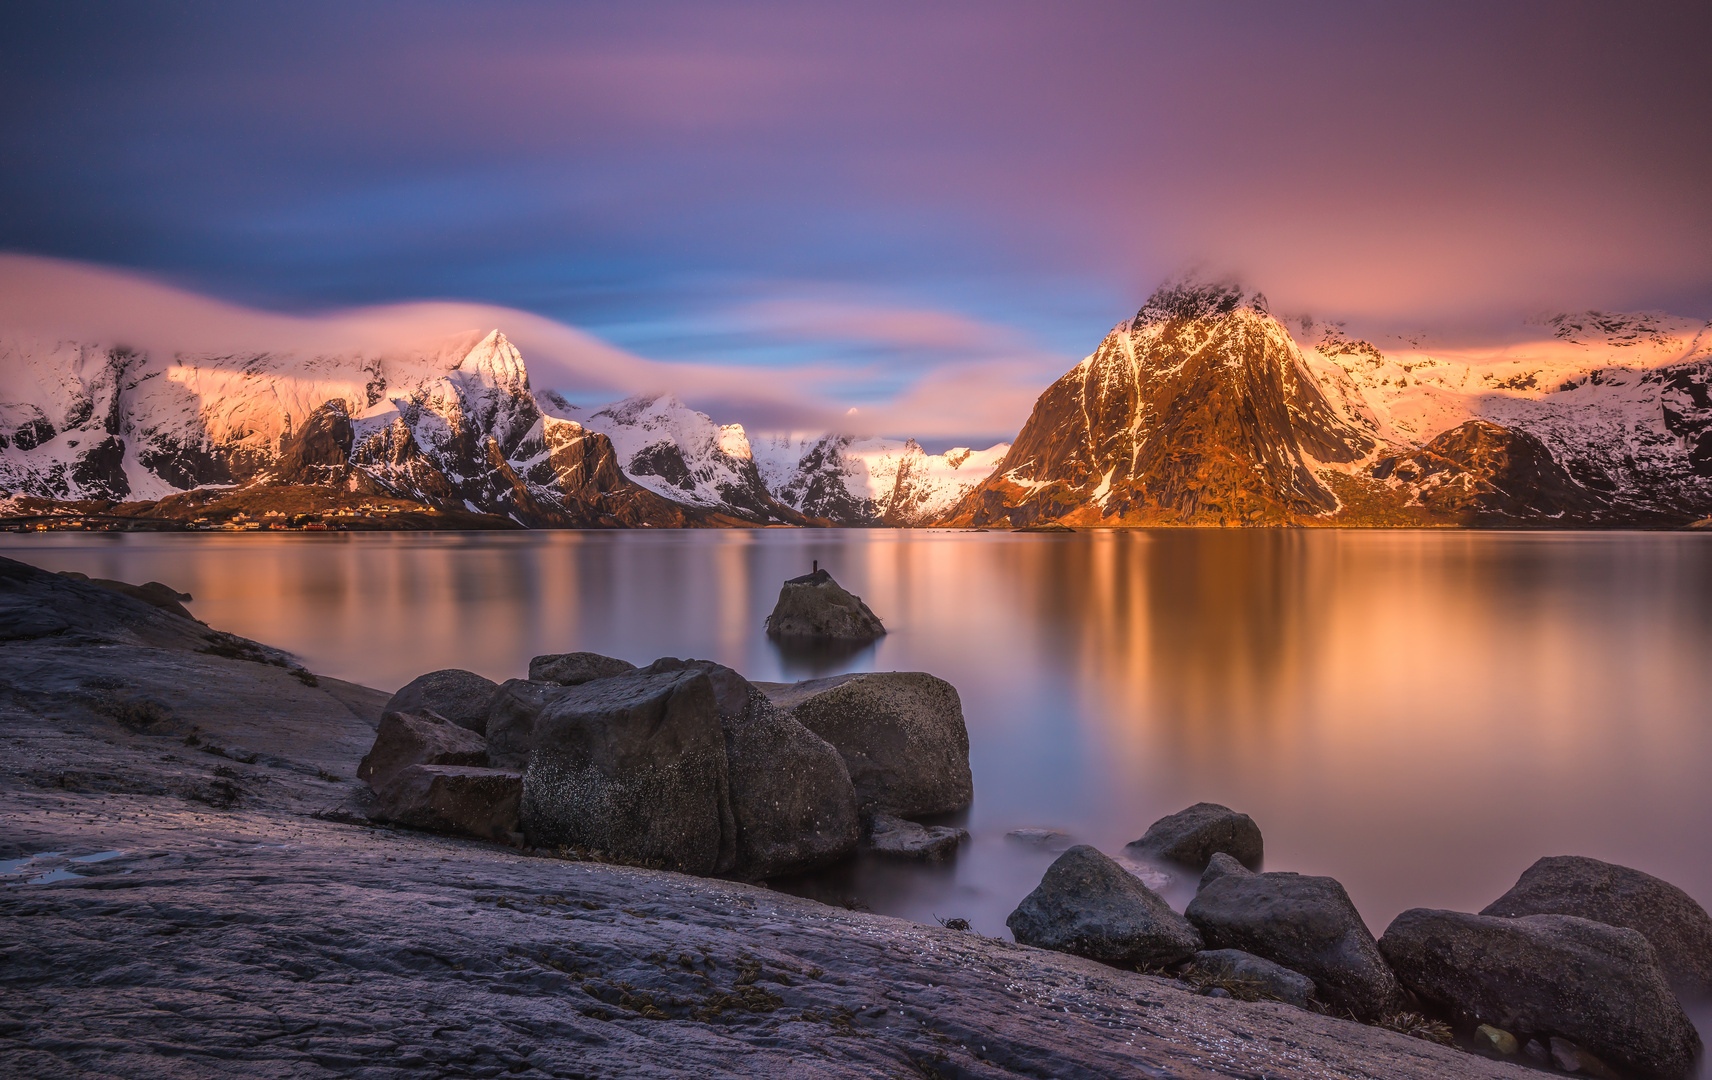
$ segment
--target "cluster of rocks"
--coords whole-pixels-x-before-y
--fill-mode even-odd
[[[914,819],[960,811],[973,801],[968,736],[957,691],[944,681],[920,672],[861,673],[792,684],[752,683],[732,669],[710,661],[664,658],[642,668],[612,657],[582,652],[534,657],[527,677],[499,684],[461,669],[431,672],[402,688],[387,705],[373,746],[357,770],[378,795],[371,816],[404,826],[540,848],[563,849],[611,862],[658,867],[699,875],[758,879],[806,871],[848,857],[864,844],[878,855],[927,860],[947,858],[967,835],[963,830],[921,824]]]
[[[1214,995],[1269,999],[1378,1024],[1413,1011],[1437,1018],[1471,1047],[1583,1074],[1681,1080],[1694,1076],[1702,1042],[1676,996],[1712,997],[1712,917],[1681,889],[1642,872],[1582,857],[1543,858],[1522,875],[1515,887],[1479,914],[1423,909],[1406,910],[1376,941],[1337,880],[1288,872],[1259,872],[1263,842],[1249,817],[1204,802],[1156,823],[1129,850],[1202,872],[1196,894],[1181,916],[1121,863],[1084,844],[1065,850],[1007,920],[1018,941],[1129,968],[1175,973]]]

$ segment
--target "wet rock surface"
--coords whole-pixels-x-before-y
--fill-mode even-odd
[[[863,850],[883,858],[925,862],[945,862],[953,858],[961,844],[970,838],[967,830],[950,826],[929,826],[884,814],[874,814],[869,824],[868,833],[862,844]]]
[[[1515,886],[1480,912],[1485,915],[1511,918],[1539,914],[1571,915],[1637,931],[1651,943],[1668,978],[1677,989],[1695,996],[1712,997],[1712,917],[1681,888],[1640,871],[1583,856],[1543,857],[1523,873]]]
[[[1224,863],[1224,873],[1205,880],[1184,915],[1200,931],[1209,949],[1242,949],[1312,978],[1322,1002],[1366,1020],[1394,1011],[1398,997],[1398,984],[1371,934],[1341,884],[1331,878],[1285,873],[1255,874]]]
[[[1216,852],[1228,854],[1250,869],[1260,869],[1264,853],[1263,840],[1259,828],[1248,815],[1237,813],[1221,805],[1202,802],[1153,823],[1142,837],[1126,846],[1129,853],[1180,864],[1198,870],[1204,870]]]
[[[373,819],[421,830],[467,836],[499,843],[512,843],[520,838],[520,806],[523,778],[521,773],[477,767],[417,764],[399,771],[380,789]]]
[[[430,710],[415,714],[390,712],[383,715],[372,747],[359,763],[356,776],[378,790],[385,788],[400,772],[413,765],[486,766],[488,762],[485,740],[474,732],[455,724]]]
[[[443,669],[420,676],[399,690],[386,705],[385,712],[418,713],[429,709],[458,725],[484,735],[489,706],[498,687],[496,683],[472,672],[456,669]]]
[[[1194,955],[1190,975],[1192,980],[1229,987],[1235,983],[1237,991],[1247,989],[1250,993],[1232,993],[1245,998],[1268,997],[1303,1009],[1316,1008],[1315,986],[1312,979],[1253,954],[1233,949],[1199,951]]]
[[[372,741],[388,694],[324,677],[311,687],[282,665],[205,652],[208,630],[138,602],[0,559],[0,628],[60,625],[52,640],[0,635],[0,724],[9,748],[0,770],[0,861],[0,892],[0,1063],[17,1076],[348,1078],[503,1075],[623,1078],[738,1076],[1168,1076],[1191,1080],[1263,1075],[1276,1080],[1341,1077],[1411,1080],[1524,1080],[1533,1073],[1392,1033],[1268,1003],[1212,1000],[1184,992],[1180,984],[988,938],[820,905],[750,885],[588,862],[371,824],[374,795],[351,772]],[[99,677],[170,699],[176,731],[140,731],[91,706],[80,680]],[[284,654],[227,637],[264,658]]]
[[[846,675],[791,684],[757,683],[775,704],[838,750],[844,759],[863,811],[913,817],[955,812],[969,806],[973,798],[968,735],[957,690],[945,681],[921,672],[881,672]]]
[[[1405,986],[1421,999],[1447,1011],[1515,1033],[1568,1039],[1625,1073],[1662,1080],[1689,1080],[1701,1047],[1699,1036],[1671,991],[1651,946],[1639,932],[1563,915],[1533,915],[1513,919],[1428,909],[1412,909],[1396,917],[1379,944]]]
[[[1086,844],[1067,849],[1049,868],[1038,885],[1008,917],[1007,924],[1019,942],[1125,967],[1161,968],[1190,958],[1202,947],[1201,935],[1167,903],[1109,857]]]
[[[883,636],[886,631],[881,621],[859,597],[844,590],[825,569],[818,569],[813,573],[788,580],[784,583],[774,610],[767,619],[767,632],[774,637],[835,639],[865,641]]]

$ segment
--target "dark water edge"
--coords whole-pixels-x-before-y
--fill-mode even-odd
[[[960,916],[993,935],[1054,855],[1005,839],[1009,828],[1052,826],[1116,855],[1156,817],[1204,799],[1250,812],[1267,835],[1267,866],[1339,878],[1376,932],[1407,906],[1479,910],[1540,855],[1587,854],[1658,874],[1712,905],[1712,788],[1712,534],[1323,530],[1091,530],[1068,535],[871,530],[331,535],[42,534],[0,536],[0,552],[38,565],[139,582],[159,579],[196,597],[186,606],[211,625],[296,651],[313,671],[389,689],[435,667],[465,667],[496,679],[521,676],[533,654],[587,648],[643,663],[661,655],[709,657],[767,681],[853,670],[931,670],[959,687],[971,733],[976,802],[964,819],[974,835],[954,867],[926,871],[869,863],[843,868],[818,886],[875,910],[925,921]],[[893,633],[846,656],[782,653],[761,631],[780,582],[816,561],[867,599]],[[1181,908],[1194,883],[1179,878],[1165,892]]]

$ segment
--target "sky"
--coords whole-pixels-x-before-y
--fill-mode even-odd
[[[299,318],[426,300],[521,311],[596,342],[619,390],[674,376],[691,403],[764,428],[781,425],[793,399],[809,424],[850,409],[888,434],[974,442],[1013,435],[1037,392],[1088,352],[1164,278],[1187,271],[1239,276],[1284,312],[1465,335],[1557,310],[1661,310],[1712,318],[1712,90],[1703,62],[1712,6],[1697,4],[862,3],[366,3],[8,3],[0,14],[0,252],[90,263],[237,306]],[[572,396],[606,392],[588,362],[563,367]]]

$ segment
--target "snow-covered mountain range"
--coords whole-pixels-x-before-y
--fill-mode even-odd
[[[157,501],[194,487],[291,483],[405,497],[433,506],[504,515],[528,526],[805,524],[818,520],[850,525],[927,523],[947,510],[980,481],[1008,448],[929,455],[912,441],[784,434],[760,439],[759,453],[741,425],[720,425],[669,395],[638,396],[593,410],[573,405],[555,392],[534,389],[519,350],[497,329],[409,349],[322,354],[273,353],[156,355],[113,344],[0,339],[0,492],[59,500]]]
[[[1712,514],[1712,324],[1653,313],[1561,315],[1538,324],[1525,339],[1497,348],[1440,347],[1404,339],[1386,349],[1346,335],[1340,325],[1274,316],[1263,295],[1226,283],[1181,280],[1163,287],[1130,319],[1113,328],[1096,351],[1046,390],[1003,462],[946,517],[953,524],[1061,522],[1073,524],[1675,524]]]

